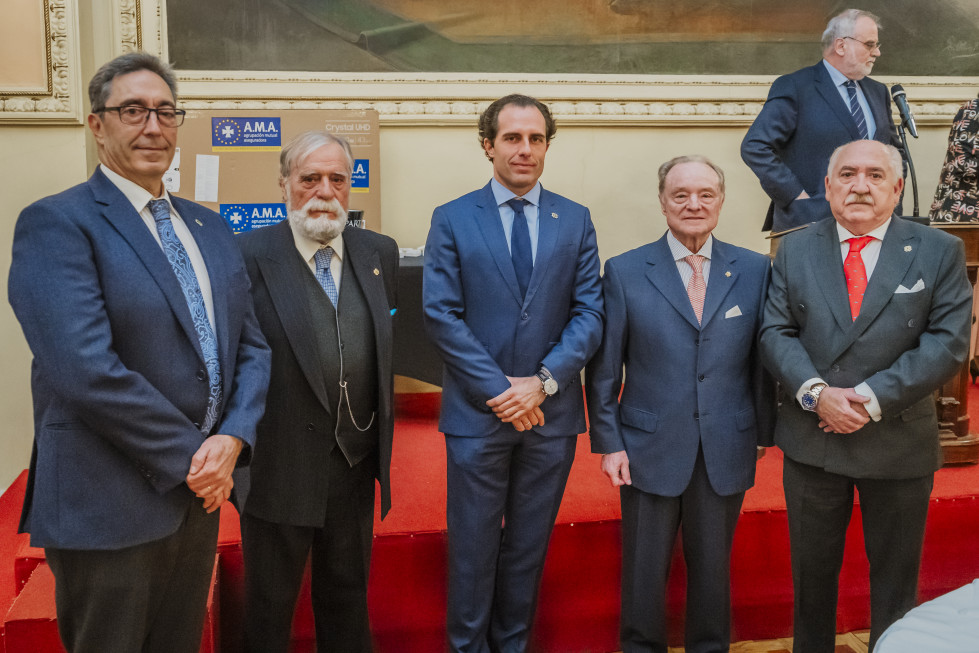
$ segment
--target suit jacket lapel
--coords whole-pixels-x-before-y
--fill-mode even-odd
[[[892,218],[881,245],[877,263],[868,284],[857,320],[853,324],[853,340],[863,333],[893,298],[894,292],[905,276],[918,251],[919,239],[906,229],[906,225],[901,218]]]
[[[860,134],[849,108],[845,103],[821,60],[816,66],[816,70],[814,75],[815,87],[842,124],[846,127],[853,140],[860,140]]]
[[[876,124],[874,133],[871,138],[890,144],[890,121],[888,113],[888,105],[886,99],[879,103],[878,98],[886,98],[886,89],[882,94],[873,92],[874,87],[870,84],[862,84],[861,87],[874,118]]]
[[[811,281],[819,287],[829,308],[841,330],[846,332],[852,328],[852,322],[839,242],[835,219],[827,219],[810,227],[817,235],[814,245],[809,252],[811,269],[815,278]]]
[[[177,320],[181,325],[198,354],[202,364],[204,360],[199,339],[182,288],[165,254],[127,198],[97,169],[89,182],[96,200],[102,207],[103,216],[119,232],[143,263],[150,275],[161,289]]]
[[[647,278],[653,285],[667,300],[681,316],[685,318],[695,329],[700,330],[701,327],[696,318],[688,295],[682,283],[674,260],[665,236],[651,245],[647,259],[646,274]]]
[[[495,261],[499,271],[518,304],[523,304],[524,297],[521,296],[509,249],[503,229],[498,207],[489,183],[483,189],[477,200],[477,211],[475,217],[478,227]]]
[[[270,237],[267,241],[264,256],[256,257],[256,262],[265,281],[271,300],[284,331],[301,369],[315,395],[326,410],[332,414],[331,405],[327,394],[322,371],[318,366],[319,354],[316,348],[315,323],[304,293],[304,275],[311,274],[298,253],[288,221],[284,221],[278,224],[263,228],[269,230]]]
[[[724,299],[733,287],[738,279],[738,272],[735,264],[736,258],[732,257],[733,251],[715,238],[713,242],[711,263],[701,324],[701,328],[705,328],[720,307]]]
[[[379,253],[368,245],[359,229],[350,227],[344,230],[344,250],[353,271],[354,279],[344,279],[342,283],[358,283],[368,305],[374,326],[376,345],[379,365],[391,359],[392,337],[392,324]],[[378,369],[379,378],[383,379],[386,373],[384,369]]]
[[[529,304],[546,274],[547,267],[552,257],[557,242],[561,224],[560,215],[554,210],[552,197],[550,193],[542,188],[540,196],[538,211],[538,234],[537,247],[532,276],[528,286],[528,290],[524,302]]]

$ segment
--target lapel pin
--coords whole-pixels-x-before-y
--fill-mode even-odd
[[[732,274],[730,271],[726,271],[725,274],[725,276],[729,278],[730,276],[731,278]]]
[[[906,252],[910,252],[912,251],[912,247],[909,245],[908,245],[904,247],[904,251]]]
[[[203,224],[199,219],[195,219],[195,221],[199,226],[203,227]]]
[[[373,274],[376,276],[379,276],[380,272],[378,268],[374,268],[373,270]]]
[[[556,219],[558,218],[558,214],[553,212],[552,211],[551,216],[552,218]]]

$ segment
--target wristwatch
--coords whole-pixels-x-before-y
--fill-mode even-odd
[[[546,367],[541,367],[540,371],[536,375],[541,382],[543,392],[548,396],[554,396],[558,391],[558,385],[556,380],[552,376]]]
[[[808,411],[815,412],[817,406],[820,393],[826,388],[828,384],[820,382],[821,383],[815,383],[801,396],[801,404],[803,408]]]

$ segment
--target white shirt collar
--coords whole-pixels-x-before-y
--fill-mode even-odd
[[[692,252],[687,248],[668,230],[666,233],[667,241],[674,259],[676,261],[682,260],[687,256],[698,254],[709,260],[711,259],[713,238],[711,234],[698,252]]]
[[[156,198],[148,191],[134,182],[122,176],[101,163],[99,167],[104,175],[121,191],[134,207],[137,212],[141,212],[147,205],[149,201]],[[172,206],[172,202],[166,190],[164,190],[164,194],[162,198],[167,200]]]
[[[319,242],[309,238],[302,234],[298,233],[290,222],[290,226],[296,247],[305,261],[309,262],[312,261],[317,251],[322,248],[328,246],[332,247],[334,251],[334,255],[338,260],[342,261],[344,252],[342,234],[325,244]]]
[[[866,234],[873,237],[878,240],[882,241],[892,219],[890,216],[884,223]],[[840,244],[852,238],[857,237],[846,229],[837,221],[836,226]]]

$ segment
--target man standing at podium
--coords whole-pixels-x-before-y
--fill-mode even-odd
[[[794,588],[794,653],[821,653],[834,651],[838,581],[854,494],[858,490],[870,573],[871,615],[870,650],[885,629],[915,605],[923,536],[934,473],[942,464],[934,391],[961,370],[969,351],[972,288],[967,277],[962,241],[943,232],[891,216],[903,188],[901,156],[896,148],[864,139],[838,148],[831,157],[824,187],[834,218],[785,236],[777,252],[761,335],[763,361],[780,383],[782,394],[774,440],[784,453],[783,481],[788,513]]]
[[[533,98],[513,94],[493,102],[479,118],[479,137],[485,154],[493,165],[493,179],[483,188],[435,209],[426,247],[423,294],[426,328],[444,362],[443,389],[439,429],[445,434],[447,455],[448,588],[448,637],[451,650],[478,653],[493,651],[520,652],[527,647],[548,541],[574,457],[577,435],[586,430],[580,372],[600,343],[603,315],[596,237],[588,209],[542,188],[539,181],[555,125],[547,106]]]
[[[829,157],[835,148],[850,141],[870,138],[902,148],[891,115],[889,95],[886,86],[867,77],[881,51],[879,18],[868,12],[848,9],[830,20],[822,36],[823,60],[814,65],[775,79],[765,104],[744,138],[741,148],[742,158],[758,177],[764,190],[772,200],[762,229],[780,232],[829,217],[830,209],[823,192],[823,178]]]

